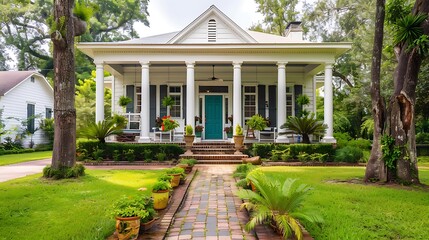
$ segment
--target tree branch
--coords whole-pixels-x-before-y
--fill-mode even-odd
[[[335,70],[333,72],[333,76],[335,76],[341,78],[341,80],[343,80],[349,87],[353,87],[353,86],[350,81],[346,76],[339,72]]]

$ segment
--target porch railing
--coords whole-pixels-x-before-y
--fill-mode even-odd
[[[127,120],[127,125],[125,129],[126,130],[140,130],[140,113],[124,113],[122,114]]]

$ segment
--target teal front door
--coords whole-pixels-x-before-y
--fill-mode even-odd
[[[222,99],[223,99],[221,95],[206,95],[205,98],[205,139],[223,139],[222,116],[223,113],[222,108]]]

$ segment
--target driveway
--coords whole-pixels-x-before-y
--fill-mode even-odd
[[[41,173],[44,167],[49,164],[51,163],[51,159],[42,159],[44,160],[39,160],[20,163],[3,166],[0,166],[0,182],[3,182],[14,179],[19,178],[38,173]]]

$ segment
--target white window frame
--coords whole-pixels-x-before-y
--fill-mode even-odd
[[[246,105],[246,100],[245,102],[246,95],[251,95],[255,96],[254,114],[252,114],[252,116],[257,113],[258,99],[258,89],[256,85],[243,85],[243,119],[245,123],[247,119],[251,118],[251,116],[246,117],[246,106],[252,106],[250,105]],[[255,92],[246,92],[246,87],[253,87],[255,88]]]
[[[179,105],[174,105],[171,107],[175,106],[179,106],[180,116],[171,116],[171,112],[169,111],[172,109],[168,109],[168,113],[166,113],[172,117],[170,118],[178,119],[182,119],[183,113],[183,108],[182,110],[183,102],[182,92],[183,93],[182,85],[169,85],[168,87],[168,91],[167,91],[168,96],[178,96],[179,98]],[[170,88],[172,87],[176,87],[179,88],[180,92],[170,92]]]

